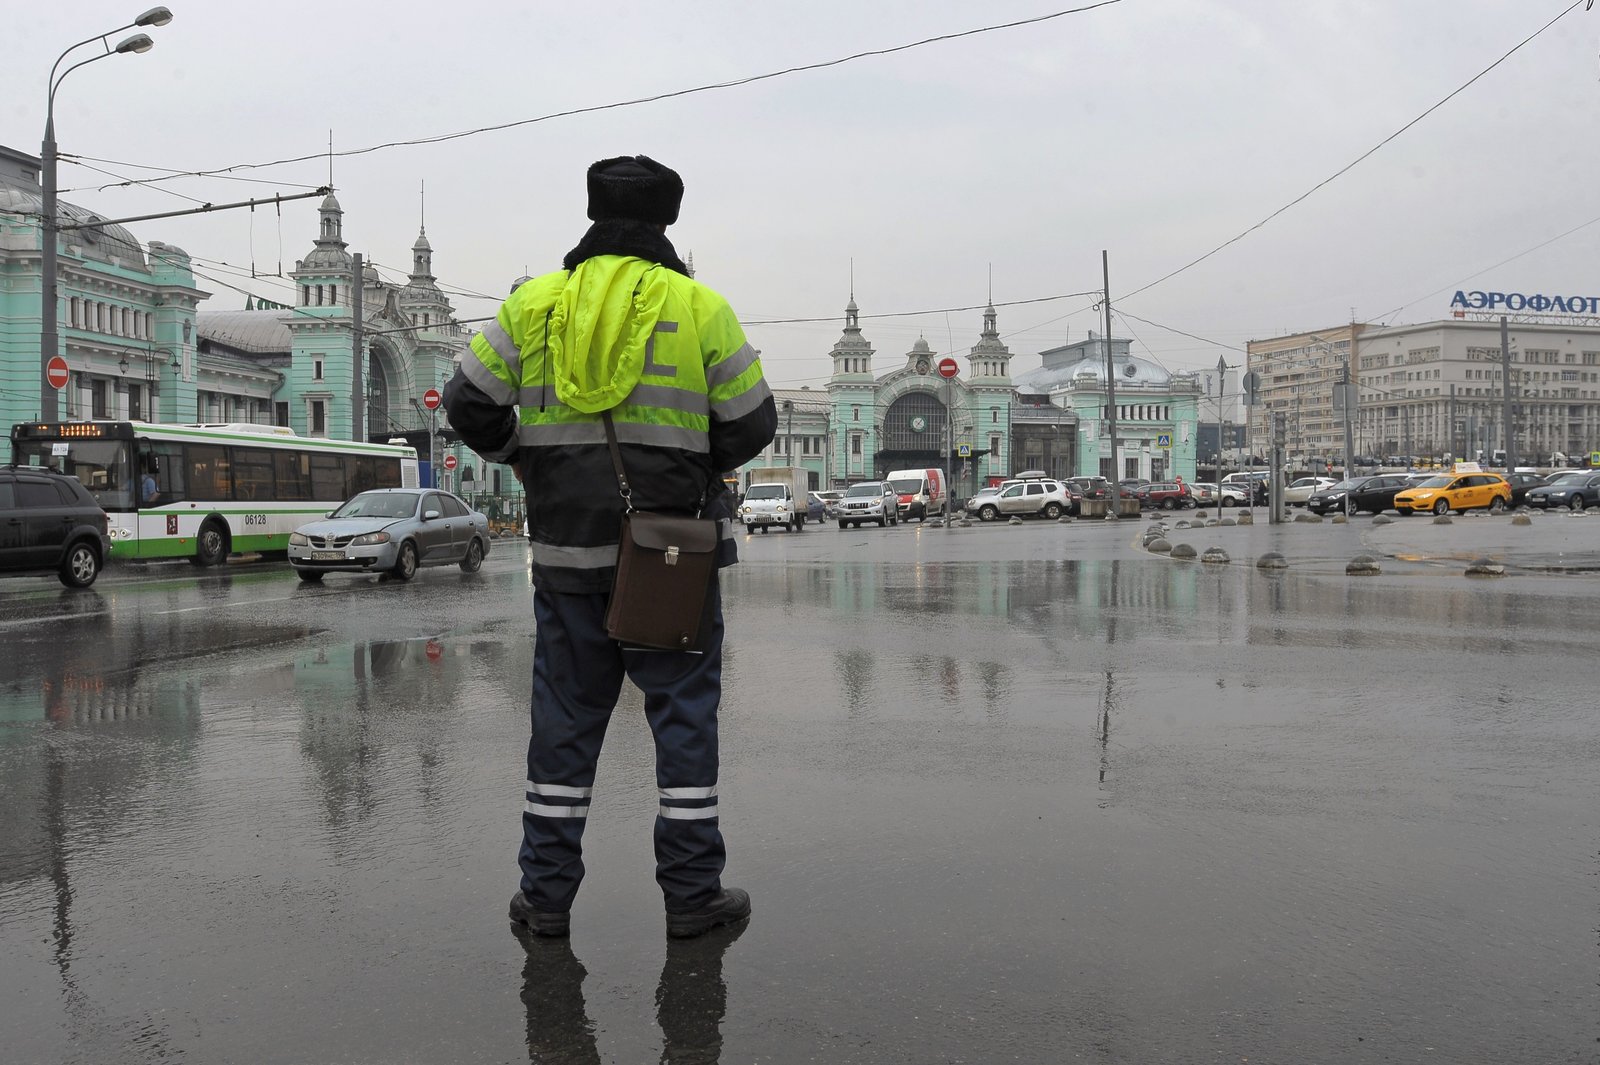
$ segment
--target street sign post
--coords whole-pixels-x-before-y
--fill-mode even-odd
[[[54,389],[59,390],[65,387],[69,379],[69,368],[63,356],[57,355],[49,359],[46,366],[47,381]]]
[[[951,528],[953,515],[952,454],[954,450],[953,430],[954,414],[952,394],[953,380],[959,372],[959,366],[954,358],[946,357],[940,360],[937,366],[938,372],[946,381],[946,454],[944,468],[945,490],[945,528]]]

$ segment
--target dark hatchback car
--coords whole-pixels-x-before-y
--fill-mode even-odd
[[[109,553],[108,516],[77,479],[42,467],[9,465],[0,467],[0,572],[55,572],[63,584],[72,588],[86,588],[94,583]]]
[[[1367,511],[1375,514],[1393,508],[1395,494],[1412,485],[1407,476],[1400,473],[1356,478],[1340,482],[1309,497],[1305,506],[1316,514],[1344,511],[1347,497],[1351,514]]]
[[[1550,483],[1551,479],[1534,473],[1518,472],[1506,475],[1506,479],[1510,486],[1512,495],[1510,504],[1513,508],[1524,505],[1526,501],[1526,495],[1531,489],[1542,487]]]
[[[1531,507],[1549,509],[1566,508],[1577,511],[1600,505],[1600,472],[1567,472],[1554,477],[1548,484],[1530,489],[1525,496],[1525,503]]]

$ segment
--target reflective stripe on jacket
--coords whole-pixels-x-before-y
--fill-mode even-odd
[[[552,591],[595,591],[610,588],[622,507],[599,413],[610,409],[637,509],[691,514],[702,508],[724,520],[724,565],[732,561],[732,540],[720,473],[753,459],[769,443],[776,428],[776,411],[758,359],[727,302],[711,289],[656,263],[633,257],[600,254],[578,265],[524,282],[503,305],[496,320],[474,339],[444,397],[452,424],[470,446],[491,461],[517,457],[527,493],[535,582]]]

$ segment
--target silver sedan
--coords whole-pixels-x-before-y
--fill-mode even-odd
[[[327,572],[386,572],[401,580],[410,580],[421,566],[457,564],[464,573],[477,572],[488,552],[490,539],[487,516],[470,508],[451,492],[423,489],[378,489],[357,494],[323,519],[302,526],[289,537],[288,558],[302,581],[320,581]]]

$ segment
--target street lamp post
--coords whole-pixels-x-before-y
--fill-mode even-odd
[[[113,49],[105,41],[110,35],[129,28],[166,25],[172,18],[171,10],[163,6],[147,10],[131,23],[85,39],[71,46],[58,56],[50,72],[47,97],[47,118],[41,150],[42,217],[41,222],[42,249],[41,270],[41,356],[40,360],[41,420],[56,421],[59,411],[56,390],[48,381],[48,364],[59,352],[57,297],[57,150],[53,121],[54,96],[61,82],[75,69],[114,54],[143,53],[153,47],[153,41],[146,33],[135,34],[122,41]],[[72,65],[57,75],[61,62],[75,49],[98,40],[106,47],[105,52]]]

